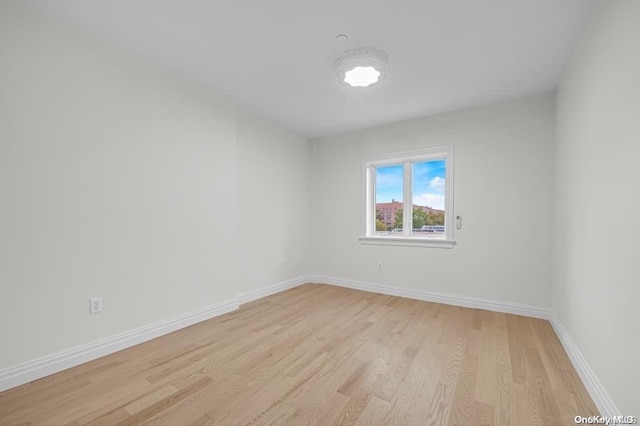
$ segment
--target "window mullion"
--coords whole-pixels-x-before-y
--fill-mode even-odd
[[[412,170],[410,161],[405,161],[403,164],[403,234],[405,236],[410,236],[412,231],[412,196],[411,192]]]
[[[366,231],[368,235],[375,235],[376,227],[376,208],[375,204],[376,178],[376,169],[373,167],[367,167],[367,181],[368,185],[367,190],[368,191],[367,198],[369,201],[368,205],[366,206],[367,210],[367,216]]]

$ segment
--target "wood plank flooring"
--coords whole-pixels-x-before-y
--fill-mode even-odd
[[[397,425],[571,425],[575,415],[587,416],[599,414],[575,371],[548,321],[475,309],[463,308],[316,284],[308,284],[242,306],[239,310],[25,385],[0,393],[0,425],[238,425],[242,424]]]

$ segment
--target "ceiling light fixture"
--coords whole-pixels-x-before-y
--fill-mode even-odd
[[[389,65],[387,57],[385,53],[371,47],[367,47],[346,51],[336,62],[337,75],[340,83],[352,87],[371,87],[375,85],[386,78]]]

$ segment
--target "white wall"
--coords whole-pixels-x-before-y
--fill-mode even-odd
[[[400,123],[323,139],[318,144],[318,230],[319,274],[431,291],[546,307],[550,305],[550,269],[554,123],[554,95],[549,94],[526,99]],[[362,232],[364,185],[363,162],[376,155],[446,144],[455,144],[455,214],[463,216],[463,229],[455,232],[456,246],[452,249],[360,245],[358,238]],[[378,260],[384,263],[383,271],[377,271]]]
[[[591,367],[617,405],[621,414],[638,415],[640,411],[640,344],[637,339],[640,320],[640,270],[637,263],[640,258],[640,225],[637,217],[640,210],[640,69],[640,2],[632,0],[601,1],[558,90],[556,169],[554,262],[553,275],[554,309]]]
[[[262,287],[309,273],[311,269],[311,251],[310,190],[310,142],[254,115],[239,109],[237,133],[237,223],[236,234],[239,247],[237,259],[237,289],[242,292]]]
[[[309,234],[303,222],[308,171],[303,162],[308,161],[308,142],[237,110],[234,103],[166,73],[148,64],[6,1],[0,3],[0,343],[0,370],[236,297],[236,293],[290,277],[306,267]],[[266,232],[252,235],[258,243],[245,239],[234,216],[236,207],[251,211],[259,221],[268,206]],[[91,296],[103,296],[104,313],[88,315]],[[274,271],[274,258],[284,257],[301,265]],[[268,205],[268,189],[281,200],[278,204]],[[273,248],[273,256],[256,256],[265,247]],[[248,154],[259,149],[260,157]],[[237,162],[239,154],[248,159]],[[265,176],[275,170],[282,173]]]

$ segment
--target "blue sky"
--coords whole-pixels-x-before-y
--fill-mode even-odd
[[[431,207],[444,210],[445,159],[436,161],[422,162],[413,164],[413,183],[412,187],[413,199],[413,204]],[[393,165],[395,166],[379,167],[376,168],[376,202],[391,202],[393,198],[397,201],[402,201],[403,175],[403,165]]]

